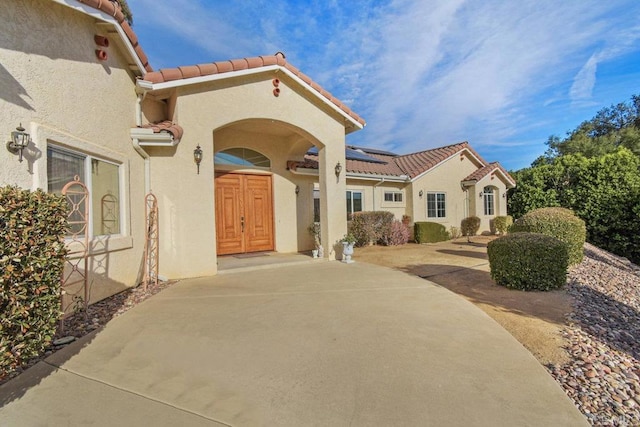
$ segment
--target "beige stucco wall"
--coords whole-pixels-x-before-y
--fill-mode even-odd
[[[135,102],[134,79],[115,43],[106,49],[110,58],[104,62],[97,61],[95,54],[94,34],[104,34],[104,29],[97,26],[94,18],[51,1],[40,0],[4,1],[0,18],[0,132],[2,139],[0,154],[0,185],[10,184],[30,189],[47,188],[46,150],[47,144],[55,144],[121,164],[121,201],[124,211],[122,222],[123,235],[93,240],[94,255],[90,260],[91,298],[96,300],[136,283],[142,257],[143,205],[142,160],[132,149],[128,131],[134,123]],[[28,149],[23,163],[19,163],[17,157],[6,150],[5,144],[14,129],[20,122],[31,135],[33,141]]]
[[[456,154],[443,162],[422,176],[415,179],[412,185],[412,206],[413,210],[412,221],[425,221],[442,223],[448,231],[452,227],[460,228],[461,220],[473,212],[467,206],[467,193],[461,188],[461,180],[477,170],[478,166],[469,156]],[[444,192],[446,196],[446,218],[427,218],[427,192]],[[418,195],[422,189],[423,197]],[[469,198],[473,197],[470,193]]]
[[[276,251],[289,252],[308,249],[305,244],[307,223],[298,220],[297,207],[306,195],[295,197],[296,178],[286,168],[286,162],[293,153],[287,147],[297,146],[300,137],[319,147],[321,161],[320,182],[324,182],[323,203],[328,209],[328,216],[323,219],[323,241],[336,242],[346,231],[343,197],[345,188],[344,175],[337,181],[333,170],[337,161],[345,165],[344,152],[345,129],[341,118],[280,73],[280,97],[274,97],[272,81],[275,75],[272,72],[180,87],[176,89],[175,113],[173,119],[184,128],[185,132],[179,145],[173,149],[151,149],[151,187],[161,189],[159,202],[161,206],[160,258],[169,257],[173,261],[170,265],[161,261],[161,273],[169,277],[189,277],[217,273],[216,262],[213,153],[221,149],[236,145],[244,138],[236,129],[243,130],[243,124],[260,135],[244,146],[256,148],[271,159],[274,178],[274,202]],[[198,176],[193,160],[193,151],[198,144],[203,148],[204,158]],[[284,136],[272,135],[271,124],[281,133],[283,128],[287,130]],[[233,133],[223,129],[233,124]],[[329,249],[326,255],[335,256]],[[342,195],[337,203],[337,194]]]
[[[470,189],[470,195],[474,200],[474,207],[475,215],[481,219],[480,233],[481,232],[491,231],[492,227],[491,220],[497,216],[502,216],[507,215],[507,201],[506,196],[502,196],[506,194],[506,184],[501,178],[499,174],[491,174],[484,177],[476,183],[476,185]],[[479,196],[486,186],[492,187],[494,196],[495,210],[495,215],[484,215],[484,199]]]
[[[408,183],[384,181],[383,179],[378,180],[351,178],[347,178],[347,190],[362,192],[363,198],[363,211],[388,211],[393,213],[396,219],[401,220],[403,216],[407,214],[407,208],[411,203],[408,201],[410,189]],[[403,202],[385,202],[384,197],[385,192],[402,192]]]

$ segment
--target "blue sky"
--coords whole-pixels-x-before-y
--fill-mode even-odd
[[[563,136],[603,107],[629,100],[632,94],[640,94],[640,2],[636,0],[517,0],[353,0],[347,1],[327,0],[294,1],[276,0],[127,0],[134,16],[134,28],[154,69],[285,52],[287,60],[367,120],[366,128],[347,136],[347,143],[394,151],[401,154],[423,150],[467,140],[487,161],[500,161],[509,171],[526,167],[547,149],[545,143],[550,135]]]

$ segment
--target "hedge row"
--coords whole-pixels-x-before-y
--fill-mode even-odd
[[[55,333],[58,319],[61,314],[60,305],[60,283],[65,261],[66,250],[63,240],[67,227],[67,204],[63,197],[41,191],[32,192],[14,187],[2,187],[0,191],[0,368],[3,372],[21,364],[25,361],[40,354],[50,342]]]

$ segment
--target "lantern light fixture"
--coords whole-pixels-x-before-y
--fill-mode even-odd
[[[7,150],[14,154],[19,153],[19,162],[23,162],[23,150],[29,145],[30,141],[30,135],[24,131],[26,130],[20,124],[15,131],[11,132],[11,140],[7,144]]]
[[[342,170],[342,165],[338,162],[335,167],[335,173],[337,178],[339,178],[340,175]]]
[[[203,153],[201,148],[199,143],[193,153],[194,157],[194,162],[196,163],[197,167],[197,173],[199,174],[200,163],[201,163],[203,157]]]

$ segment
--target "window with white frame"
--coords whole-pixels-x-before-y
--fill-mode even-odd
[[[351,220],[351,215],[355,212],[359,212],[363,210],[363,196],[361,191],[347,190],[346,195],[347,218]],[[319,189],[314,189],[313,193],[314,197],[314,222],[320,222],[320,193]]]
[[[491,216],[495,214],[495,205],[494,192],[492,187],[486,186],[483,190],[484,211],[484,215]]]
[[[49,192],[60,193],[64,186],[78,176],[81,182],[86,185],[89,190],[90,205],[90,223],[89,234],[93,236],[102,235],[113,235],[121,233],[120,165],[82,153],[49,145],[47,149],[47,179]]]
[[[427,218],[446,218],[446,194],[442,192],[427,192]]]
[[[400,191],[385,191],[384,194],[384,201],[387,202],[392,202],[399,203],[403,202],[403,193]]]
[[[350,219],[352,214],[356,212],[361,212],[363,209],[363,196],[361,191],[357,191],[347,190],[346,194],[347,214],[347,218]]]

